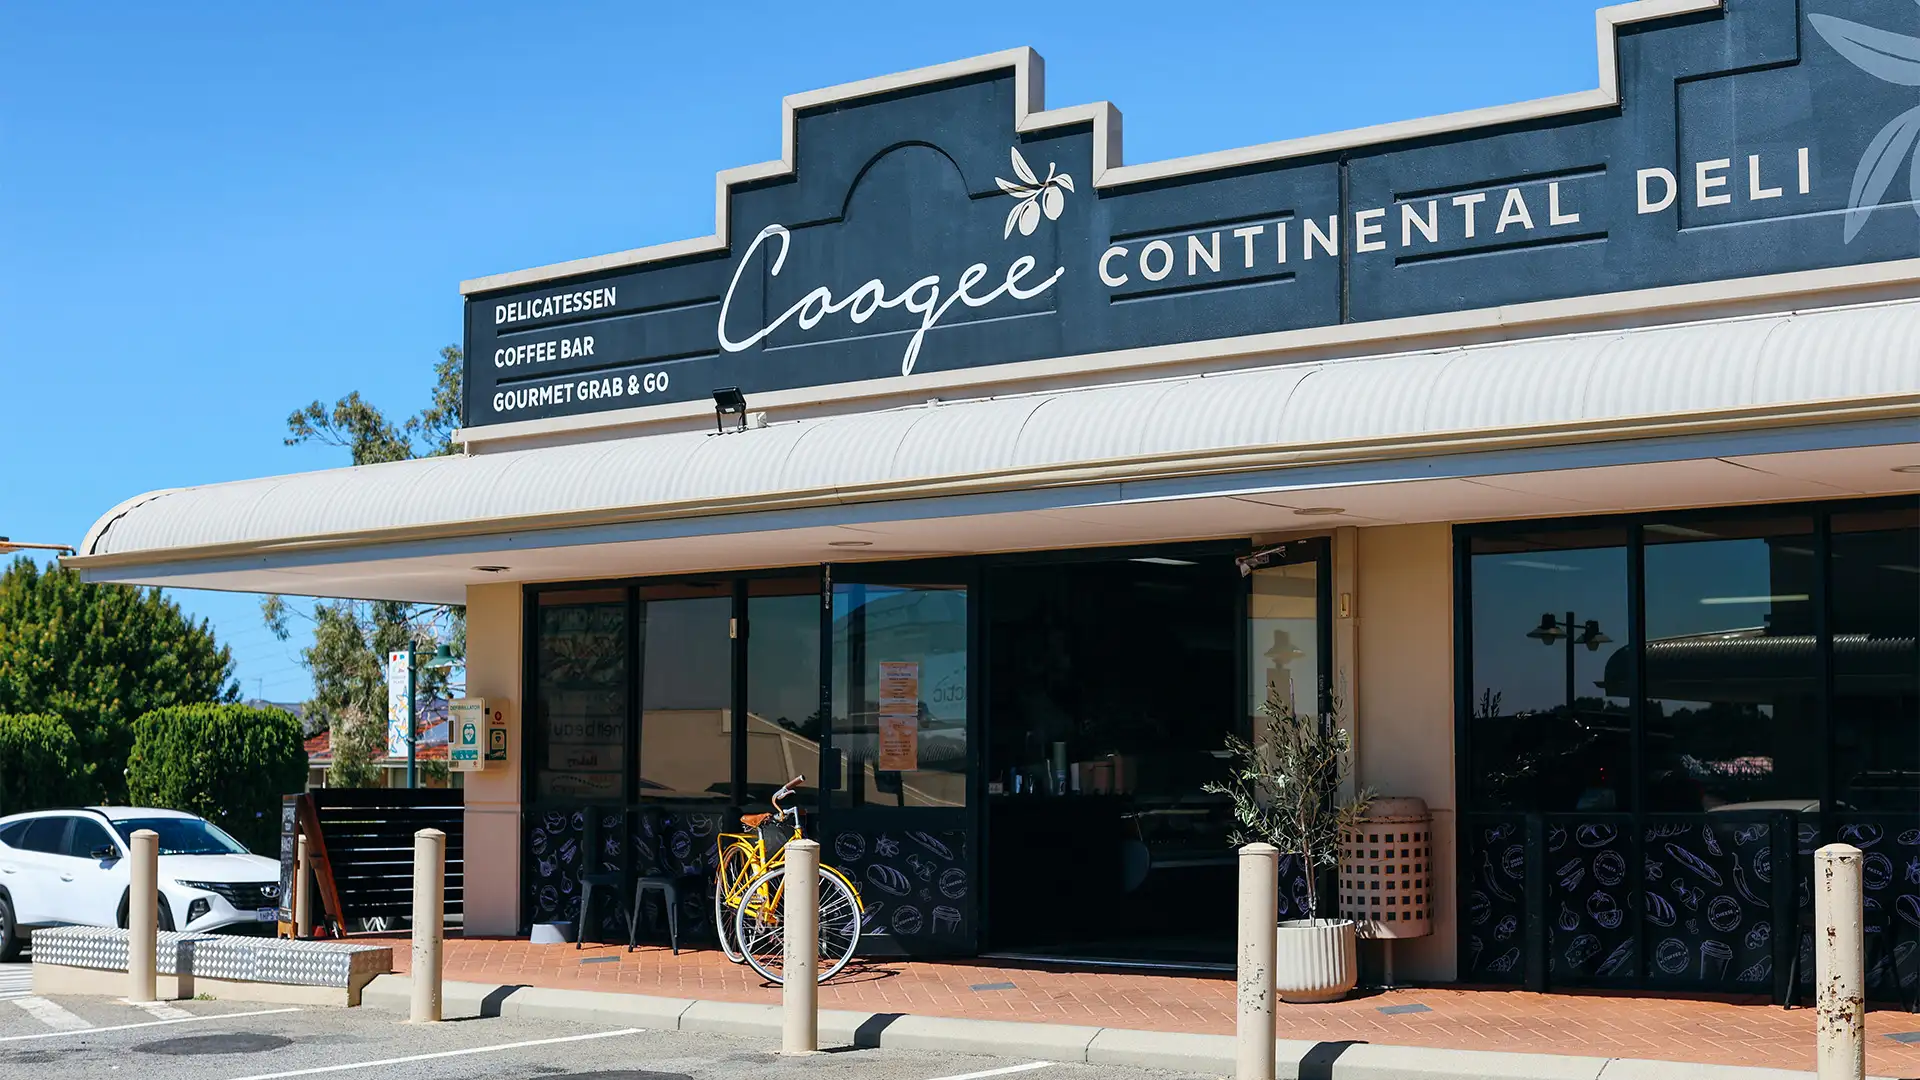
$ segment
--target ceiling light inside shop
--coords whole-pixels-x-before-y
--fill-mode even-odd
[[[1668,524],[1649,524],[1644,527],[1645,531],[1671,536],[1687,538],[1718,538],[1720,534]]]
[[[872,542],[859,540],[839,540],[829,542],[827,546],[852,548],[853,547],[867,547],[872,546]]]
[[[1299,516],[1326,516],[1343,514],[1347,511],[1343,508],[1337,507],[1310,507],[1294,509],[1293,513]]]
[[[1769,595],[1706,597],[1699,600],[1700,605],[1716,606],[1726,605],[1802,602],[1809,600],[1809,594],[1777,594]]]
[[[1193,561],[1181,559],[1160,557],[1140,557],[1127,560],[1136,563],[1169,566],[1191,566],[1196,565]]]
[[[1890,470],[1897,473],[1910,474],[1920,474],[1920,464],[1910,464],[1901,466],[1894,467]]]
[[[471,569],[478,572],[489,573],[500,573],[508,571],[509,567],[498,565],[479,565],[471,567]]]

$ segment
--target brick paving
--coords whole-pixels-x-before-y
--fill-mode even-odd
[[[1655,1059],[1813,1069],[1813,1010],[1781,1010],[1759,999],[1658,997],[1611,993],[1533,994],[1505,989],[1398,989],[1325,1005],[1282,1005],[1278,1024],[1281,1038]],[[876,960],[856,963],[820,990],[822,1008],[1225,1034],[1233,1031],[1233,984],[1229,978],[1027,968],[977,962],[941,963]],[[776,1003],[780,992],[713,950],[685,950],[676,958],[664,947],[552,946],[517,940],[448,938],[445,949],[448,980],[623,992],[724,1001]],[[1920,1077],[1920,1046],[1897,1043],[1887,1035],[1920,1031],[1920,1016],[1889,1008],[1869,1013],[1868,1072],[1881,1076]],[[395,946],[395,964],[404,972],[410,959],[406,939],[383,939]],[[1384,1007],[1423,1005],[1427,1011],[1381,1012]]]

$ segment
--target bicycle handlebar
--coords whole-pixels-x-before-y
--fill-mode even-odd
[[[805,778],[803,774],[796,776],[771,796],[771,801],[777,816],[783,819],[790,814],[797,813],[797,809],[790,810],[780,806],[780,800],[790,796],[795,788],[804,782]]]

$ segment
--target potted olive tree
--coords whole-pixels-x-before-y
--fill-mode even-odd
[[[1206,791],[1230,796],[1237,825],[1230,837],[1234,846],[1261,841],[1298,856],[1304,871],[1308,917],[1278,923],[1275,969],[1276,994],[1284,1001],[1300,1003],[1340,1000],[1356,985],[1356,925],[1350,920],[1321,918],[1319,875],[1322,869],[1338,866],[1341,832],[1356,828],[1375,795],[1364,788],[1343,800],[1339,794],[1352,769],[1351,735],[1338,721],[1339,703],[1331,700],[1326,714],[1301,713],[1275,691],[1270,690],[1251,742],[1229,735],[1226,753],[1233,765],[1229,780],[1206,785]]]

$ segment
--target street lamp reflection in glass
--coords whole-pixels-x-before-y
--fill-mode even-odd
[[[1585,646],[1589,652],[1597,652],[1601,646],[1613,640],[1601,630],[1598,620],[1588,620],[1583,624],[1578,622],[1574,612],[1567,611],[1563,622],[1552,613],[1544,613],[1538,625],[1525,636],[1541,641],[1543,645],[1550,647],[1561,641],[1566,642],[1565,675],[1565,688],[1567,709],[1570,715],[1576,711],[1576,646]]]

